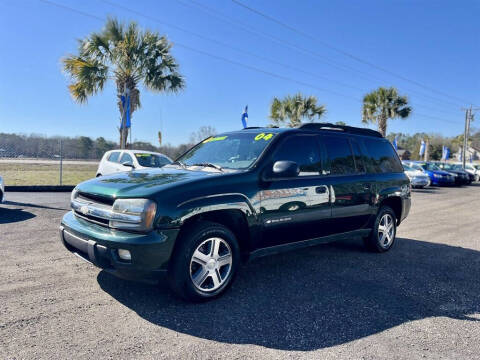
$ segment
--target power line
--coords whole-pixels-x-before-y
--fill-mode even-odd
[[[145,18],[188,34],[224,47],[244,55],[246,54],[252,57],[278,65],[288,69],[300,72],[307,75],[332,82],[344,87],[354,89],[360,91],[364,91],[364,89],[350,85],[328,77],[307,71],[291,65],[283,63],[271,58],[259,55],[250,51],[232,46],[231,45],[216,39],[208,37],[170,23],[164,21],[147,14],[142,13],[134,9],[126,7],[108,0],[99,0],[119,9],[136,14]]]
[[[238,0],[230,0],[234,3],[250,11],[291,31],[306,38],[316,41],[324,46],[356,61],[374,68],[388,74],[435,93],[467,103],[472,103],[457,97],[430,87],[419,82],[408,78],[383,67],[370,62],[341,49],[336,47],[309,34],[285,23],[275,18],[245,4]]]
[[[376,76],[338,62],[325,57],[309,49],[304,48],[286,40],[256,29],[250,26],[248,27],[242,24],[242,22],[237,19],[227,16],[215,9],[197,1],[193,0],[186,2],[182,0],[176,0],[181,4],[188,7],[192,7],[192,5],[214,17],[236,27],[240,28],[249,33],[266,38],[282,46],[287,46],[310,56],[320,62],[344,71],[350,71],[356,75],[368,80],[372,79],[383,82],[384,80]],[[428,95],[415,90],[408,89],[408,91],[426,98],[429,98],[444,106],[448,103],[456,107],[464,103],[457,103]]]
[[[348,95],[322,88],[310,83],[301,81],[285,76],[281,75],[233,60],[214,54],[201,50],[192,47],[181,43],[175,42],[175,45],[183,48],[212,58],[230,63],[240,67],[246,68],[252,71],[258,72],[275,78],[292,82],[315,89],[319,91],[325,92],[344,98],[349,98],[361,102],[362,99]],[[99,21],[104,22],[106,19],[71,7],[48,0],[38,0],[44,3],[51,5],[70,11],[74,12],[83,16],[89,17]],[[457,123],[453,121],[431,116],[416,113],[417,116],[430,118],[451,123]]]
[[[289,81],[321,91],[345,98],[349,98],[358,101],[362,101],[362,99],[327,89],[319,87],[313,84],[306,82],[301,81],[282,75],[277,74],[273,72],[264,70],[262,69],[233,60],[214,54],[201,50],[195,48],[175,41],[175,45],[197,53],[230,63],[238,66],[242,67],[280,79]],[[74,12],[79,14],[85,16],[104,22],[106,18],[99,17],[83,11],[81,11],[63,4],[60,4],[53,1],[47,0],[38,0],[50,5],[56,6],[60,8]],[[107,0],[104,2],[108,2]]]
[[[326,76],[317,74],[288,64],[283,63],[269,57],[261,56],[256,53],[243,49],[238,48],[221,41],[178,26],[178,25],[166,22],[155,17],[125,6],[121,5],[109,0],[100,0],[109,5],[117,8],[143,17],[150,20],[185,33],[192,36],[208,41],[226,48],[230,49],[243,55],[248,55],[252,57],[278,65],[304,74],[313,77],[331,82],[343,87],[344,87],[364,92],[367,90],[344,83]],[[420,104],[421,107],[428,109],[428,107]]]

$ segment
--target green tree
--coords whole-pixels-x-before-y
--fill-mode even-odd
[[[83,136],[81,136],[77,139],[79,140],[78,145],[79,143],[79,154],[81,158],[85,159],[89,158],[90,153],[93,147],[94,142],[91,138]]]
[[[121,100],[122,95],[129,94],[130,104],[130,115],[141,106],[139,84],[152,91],[161,92],[177,92],[184,88],[185,84],[183,78],[178,71],[178,64],[170,52],[172,45],[165,36],[146,30],[141,32],[136,23],[132,22],[128,25],[122,24],[115,19],[108,19],[104,29],[100,32],[94,32],[84,39],[79,40],[78,55],[69,55],[62,60],[64,70],[71,78],[69,90],[74,100],[80,103],[85,103],[89,97],[103,90],[107,80],[111,78],[115,79],[119,110],[123,119],[124,107]],[[128,129],[123,126],[120,130],[120,147],[125,149],[128,136]]]
[[[379,88],[365,95],[363,101],[362,118],[362,122],[366,124],[371,123],[376,123],[379,131],[383,136],[386,136],[387,126],[387,122],[389,119],[400,118],[405,119],[411,114],[412,109],[408,104],[408,98],[405,96],[400,96],[394,87],[387,88],[379,87]]]
[[[287,127],[295,127],[300,125],[303,119],[306,119],[312,122],[322,117],[326,113],[326,109],[324,105],[317,106],[317,98],[313,96],[304,97],[300,92],[292,96],[289,95],[282,99],[275,97],[274,98],[271,105],[270,118],[272,121],[272,125],[277,126],[284,125],[288,120]]]

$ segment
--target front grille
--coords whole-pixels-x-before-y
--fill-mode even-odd
[[[74,211],[75,216],[76,216],[83,219],[100,225],[108,227],[109,225],[109,220],[93,216],[87,215],[82,214],[75,210]]]
[[[106,196],[90,194],[81,192],[79,192],[77,196],[80,200],[85,200],[83,201],[98,203],[106,205],[112,206],[115,200],[115,199]]]

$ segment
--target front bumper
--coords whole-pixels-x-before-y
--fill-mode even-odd
[[[421,187],[428,186],[430,183],[430,178],[427,176],[415,176],[410,178],[411,184],[414,187]]]
[[[66,249],[85,260],[119,277],[130,280],[151,281],[156,281],[162,273],[167,270],[168,264],[179,229],[157,230],[144,234],[114,230],[76,217],[73,213],[69,212],[63,216],[60,228],[60,238]],[[128,261],[120,259],[118,255],[118,249],[130,250],[132,260]]]
[[[443,177],[439,178],[435,177],[432,177],[431,180],[431,184],[433,185],[446,186],[453,185],[455,184],[455,180],[452,176],[452,178]]]

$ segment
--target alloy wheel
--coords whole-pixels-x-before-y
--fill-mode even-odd
[[[204,241],[197,247],[192,256],[190,263],[190,275],[193,285],[199,290],[205,292],[211,292],[216,290],[222,286],[227,280],[231,271],[233,258],[231,249],[228,243],[222,238],[214,237],[216,238],[210,238]]]
[[[394,239],[395,231],[394,220],[391,214],[384,214],[381,218],[378,228],[378,237],[380,246],[386,249],[391,245]]]

